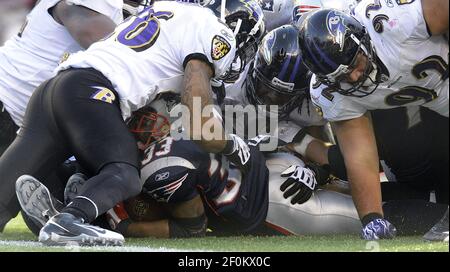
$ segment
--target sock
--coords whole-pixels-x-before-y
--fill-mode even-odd
[[[72,200],[73,201],[60,212],[65,213],[69,213],[75,216],[76,217],[81,218],[85,221],[83,222],[89,223],[95,220],[98,215],[98,211],[97,206],[93,201],[85,197],[76,197],[76,198]]]

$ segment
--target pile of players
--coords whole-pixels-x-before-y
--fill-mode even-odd
[[[225,0],[217,1],[125,1],[41,0],[30,13],[21,31],[0,49],[1,144],[3,153],[0,160],[0,229],[22,209],[27,224],[45,245],[122,245],[125,237],[201,237],[210,229],[213,235],[287,235],[356,233],[368,240],[393,238],[397,235],[425,234],[424,240],[448,242],[448,2],[439,0],[382,1],[364,0],[353,3],[330,1]],[[254,135],[242,128],[274,118],[279,122],[276,130]],[[242,109],[234,115],[239,121],[230,129],[223,125],[230,107]],[[181,106],[186,109],[181,125],[173,130],[173,111]],[[380,163],[390,182],[380,183]],[[273,140],[278,144],[270,150],[260,148]],[[255,116],[244,110],[249,106],[259,109]],[[209,116],[197,114],[209,108]],[[435,201],[430,202],[430,192],[434,192]]]

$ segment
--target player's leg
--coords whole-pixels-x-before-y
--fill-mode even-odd
[[[279,188],[283,181],[279,177],[280,170],[290,164],[302,164],[299,160],[288,155],[276,155],[282,158],[268,158],[267,164],[270,171],[269,188],[269,207],[266,221],[271,226],[286,234],[339,234],[344,233],[359,234],[361,224],[352,200],[350,196],[331,191],[320,190],[315,192],[310,200],[301,205],[292,205],[289,199],[284,198]],[[384,203],[383,208],[385,217],[397,227],[400,235],[423,235],[437,220],[441,219],[425,238],[429,240],[445,240],[448,236],[448,206],[421,200],[397,200]],[[447,209],[447,213],[441,218]]]
[[[285,154],[281,153],[272,155],[267,158],[267,165],[270,171],[269,186],[269,206],[266,221],[270,225],[285,232],[298,235],[309,234],[327,234],[348,233],[359,234],[361,229],[361,223],[351,197],[340,193],[322,190],[316,191],[310,199],[303,204],[291,204],[290,199],[284,199],[280,186],[284,181],[280,176],[281,172],[291,165],[304,165],[301,160],[289,154]]]
[[[448,208],[448,205],[433,203],[428,201],[412,199],[408,200],[404,199],[405,200],[394,200],[386,202],[383,205],[384,214],[387,220],[395,225],[398,231],[398,235],[422,235],[432,228],[434,224],[440,220]]]
[[[421,110],[423,122],[425,123],[425,130],[427,133],[423,140],[427,140],[431,142],[430,161],[430,172],[434,176],[430,177],[436,196],[436,202],[444,204],[449,204],[449,149],[449,119],[438,114],[426,108],[422,108]]]
[[[123,244],[123,238],[109,232],[105,235],[104,230],[100,230],[86,223],[92,222],[96,217],[105,212],[119,202],[139,193],[141,189],[138,167],[138,151],[136,142],[123,121],[119,105],[119,98],[112,85],[102,74],[92,69],[73,69],[60,73],[63,78],[57,87],[58,91],[53,94],[53,100],[55,121],[62,132],[71,151],[81,165],[92,177],[87,180],[82,192],[63,209],[60,214],[52,218],[42,229],[39,237],[40,241],[48,245],[59,244],[64,244],[71,241],[80,244]],[[70,232],[58,227],[62,226]]]
[[[50,121],[49,108],[46,104],[46,94],[53,86],[53,80],[42,84],[35,92],[30,101],[22,128],[14,141],[0,158],[0,229],[2,229],[7,222],[18,214],[20,207],[15,194],[15,185],[16,181],[21,175],[26,174],[41,178],[47,176],[50,171],[68,157],[67,153],[62,144],[58,143],[57,136],[50,131]]]
[[[425,234],[423,238],[427,241],[438,241],[449,242],[449,209],[447,205],[447,209],[443,217]]]
[[[62,91],[54,94],[55,114],[58,125],[64,133],[73,153],[77,160],[92,178],[87,181],[80,195],[72,201],[70,208],[75,210],[78,204],[90,207],[82,211],[82,216],[86,222],[91,222],[99,214],[106,212],[118,202],[138,194],[141,189],[139,174],[139,158],[137,146],[135,139],[129,131],[122,117],[119,104],[119,98],[109,81],[100,73],[91,69],[82,69],[78,70],[72,70],[59,87]],[[75,85],[76,91],[69,88],[79,81],[83,81]],[[96,212],[91,208],[95,202]]]
[[[323,190],[316,191],[312,197],[308,201],[301,205],[297,204],[295,205],[291,204],[289,199],[284,199],[281,193],[278,193],[279,189],[279,184],[271,181],[269,186],[275,186],[269,194],[269,207],[266,222],[275,227],[296,235],[321,234],[319,235],[338,234],[359,234],[361,229],[361,223],[352,200],[351,196],[335,192]]]
[[[4,107],[2,102],[0,100],[0,157],[8,147],[13,141],[15,139],[17,130],[18,130],[18,126],[15,124],[7,110]]]
[[[447,209],[443,214],[442,218],[424,235],[424,239],[428,241],[444,241],[448,242],[449,232],[449,213],[448,209],[449,197],[449,170],[448,166],[449,162],[449,122],[448,118],[442,116],[430,110],[423,108],[422,113],[424,121],[427,125],[428,131],[432,132],[432,152],[431,171],[433,174],[434,189],[437,203],[441,203],[447,206]]]

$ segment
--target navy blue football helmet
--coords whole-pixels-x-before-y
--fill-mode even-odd
[[[370,37],[364,27],[353,17],[335,9],[321,9],[308,14],[301,22],[298,26],[299,30],[299,42],[304,58],[305,65],[315,74],[318,80],[343,95],[361,97],[363,97],[373,93],[378,85],[376,78],[377,71],[376,56]],[[364,54],[368,59],[363,76],[357,82],[351,83],[347,81],[347,77],[355,67],[357,62],[357,58],[360,54]],[[370,86],[367,86],[368,81]]]
[[[205,1],[204,5],[212,10],[220,20],[228,26],[235,34],[237,48],[235,61],[223,78],[224,81],[233,82],[238,79],[240,74],[244,69],[247,63],[254,58],[260,41],[263,36],[265,31],[264,16],[261,6],[259,4],[258,0],[216,0],[212,1]]]
[[[298,31],[294,26],[286,25],[273,30],[266,35],[260,45],[253,65],[253,69],[249,71],[246,81],[246,95],[249,102],[255,105],[279,105],[279,113],[282,117],[288,115],[292,110],[301,105],[302,100],[308,96],[311,74],[304,64],[298,41]]]
[[[123,3],[123,8],[122,10],[123,14],[123,18],[126,19],[131,16],[136,15],[139,11],[141,7],[145,7],[149,6],[153,4],[155,0],[124,0]]]

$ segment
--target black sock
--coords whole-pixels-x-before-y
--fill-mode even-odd
[[[96,217],[98,216],[97,211],[97,206],[91,201],[86,198],[82,197],[75,197],[77,198],[73,199],[71,203],[60,212],[65,213],[69,213],[73,215],[78,218],[83,218],[84,222],[89,223],[95,220]]]

